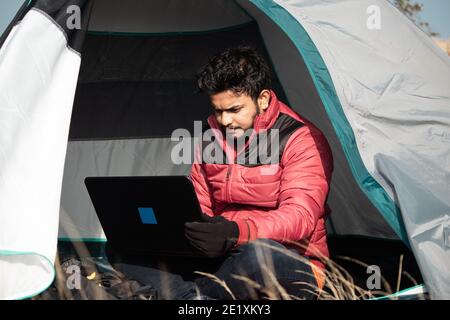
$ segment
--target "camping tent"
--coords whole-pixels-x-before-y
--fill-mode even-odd
[[[114,0],[39,0],[25,2],[0,40],[0,298],[16,299],[34,296],[51,285],[55,274],[53,265],[58,241],[106,241],[83,183],[86,176],[135,175],[179,175],[189,173],[189,164],[174,164],[170,157],[172,147],[178,142],[170,138],[174,129],[185,128],[192,132],[194,120],[204,120],[210,111],[206,97],[196,90],[194,76],[196,70],[212,55],[227,47],[239,44],[250,44],[259,49],[272,63],[275,92],[294,109],[317,125],[325,134],[333,151],[335,167],[328,203],[333,210],[327,226],[330,234],[355,235],[385,239],[400,239],[410,247],[418,263],[426,288],[433,298],[450,298],[450,119],[450,61],[427,36],[387,1],[379,0],[174,0],[170,1]]]

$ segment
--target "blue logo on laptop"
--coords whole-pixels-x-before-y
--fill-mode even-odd
[[[157,224],[156,217],[154,213],[153,208],[145,207],[139,207],[138,209],[142,223],[145,224]]]

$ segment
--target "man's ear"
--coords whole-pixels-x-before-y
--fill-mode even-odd
[[[258,107],[260,114],[262,114],[266,111],[269,106],[270,102],[270,91],[267,89],[263,89],[265,90],[262,90],[259,96],[257,101],[258,103]]]

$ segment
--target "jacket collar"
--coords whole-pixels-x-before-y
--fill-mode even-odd
[[[271,128],[275,122],[279,114],[280,108],[280,104],[275,94],[271,89],[270,91],[270,97],[269,106],[264,113],[265,114],[260,114],[256,116],[254,122],[253,127],[256,132],[259,132],[260,130],[267,129]]]

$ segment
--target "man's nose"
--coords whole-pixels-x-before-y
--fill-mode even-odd
[[[223,112],[221,116],[221,125],[225,127],[227,127],[232,124],[233,120],[231,115],[225,112]]]

